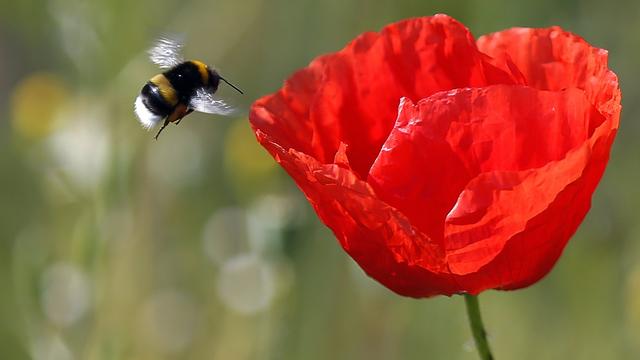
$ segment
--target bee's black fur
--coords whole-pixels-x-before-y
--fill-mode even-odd
[[[163,98],[157,85],[156,85],[151,82],[147,82],[141,91],[142,102],[148,110],[154,114],[162,117],[166,117],[173,111],[173,107]]]
[[[196,89],[208,85],[203,83],[203,79],[196,65],[189,60],[178,65],[163,73],[166,78],[167,78],[178,95],[178,101],[184,104],[188,104],[190,99],[195,93]],[[216,87],[217,89],[217,78],[212,78],[209,80],[215,80]]]
[[[170,86],[175,92],[177,99],[173,100],[164,98],[163,93],[158,85],[151,81],[147,82],[141,91],[141,97],[144,105],[150,112],[163,118],[169,116],[177,106],[175,102],[188,105],[198,88],[207,87],[213,94],[217,89],[221,78],[215,70],[207,69],[207,77],[204,78],[197,65],[191,61],[186,61],[164,72],[162,75],[168,80],[169,84],[159,86]]]

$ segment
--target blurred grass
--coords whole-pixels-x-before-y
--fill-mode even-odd
[[[610,51],[610,64],[621,80],[624,108],[622,126],[605,176],[595,196],[592,210],[552,273],[537,285],[518,292],[486,292],[480,300],[497,359],[635,359],[640,353],[640,230],[636,208],[640,203],[637,111],[640,25],[636,20],[640,4],[634,1],[542,1],[523,3],[502,0],[438,2],[432,1],[243,1],[82,1],[76,0],[16,1],[0,0],[0,118],[0,166],[3,170],[0,192],[0,285],[0,359],[475,359],[461,298],[409,299],[398,297],[365,276],[340,248],[293,184],[253,140],[246,118],[210,120],[207,115],[193,114],[178,127],[171,126],[157,142],[135,122],[131,105],[142,84],[157,71],[146,59],[144,51],[160,33],[186,33],[186,54],[212,63],[247,93],[241,98],[226,89],[220,89],[245,109],[256,98],[276,89],[289,74],[321,53],[337,50],[357,34],[408,17],[444,12],[463,22],[477,35],[514,26],[561,26]]]

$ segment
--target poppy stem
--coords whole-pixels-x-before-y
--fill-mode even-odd
[[[494,358],[490,350],[480,312],[478,297],[470,294],[464,294],[465,302],[470,325],[477,350],[482,360],[493,360]]]

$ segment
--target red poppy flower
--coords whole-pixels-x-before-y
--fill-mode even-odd
[[[607,51],[592,47],[581,38],[557,27],[542,29],[515,28],[481,37],[477,42],[462,24],[445,15],[405,20],[385,27],[380,33],[364,33],[338,52],[320,57],[293,75],[277,93],[261,98],[252,105],[250,120],[258,140],[296,181],[324,223],[331,228],[342,246],[369,275],[399,294],[416,297],[466,292],[476,294],[487,289],[517,289],[534,283],[550,270],[589,209],[591,196],[603,173],[618,126],[621,97],[616,75],[607,68]]]

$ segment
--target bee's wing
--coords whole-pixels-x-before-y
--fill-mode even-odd
[[[204,88],[198,88],[190,100],[189,107],[197,111],[205,113],[223,115],[233,115],[237,110],[223,100],[216,98],[212,92]]]
[[[148,50],[150,60],[161,68],[166,69],[171,68],[185,61],[181,53],[182,45],[181,41],[175,38],[164,37],[157,40],[156,44],[152,48]]]

